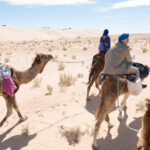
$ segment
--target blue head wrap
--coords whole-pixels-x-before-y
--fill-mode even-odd
[[[122,40],[129,38],[129,34],[128,33],[124,33],[120,35],[118,39],[118,42],[122,42]]]
[[[108,29],[105,29],[103,33],[103,37],[104,36],[108,35],[109,31]]]

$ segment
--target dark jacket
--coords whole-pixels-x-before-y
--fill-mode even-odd
[[[107,34],[107,36],[102,36],[100,39],[100,41],[99,48],[98,48],[100,52],[107,52],[108,50],[111,46],[111,43],[110,38]]]

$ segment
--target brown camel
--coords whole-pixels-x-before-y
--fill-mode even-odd
[[[95,81],[96,88],[99,89],[99,86],[97,80],[100,73],[103,69],[104,67],[104,56],[97,54],[94,56],[96,58],[96,62],[94,63],[93,61],[92,64],[90,71],[88,84],[87,91],[87,98],[86,99],[87,101],[90,100],[89,97],[89,93],[92,86]]]
[[[120,78],[119,87],[119,92],[117,96],[117,83],[113,78],[106,76],[103,82],[102,83],[100,93],[100,103],[97,109],[96,116],[97,121],[95,125],[95,130],[93,144],[93,148],[98,148],[98,144],[97,144],[96,140],[100,126],[104,119],[106,120],[109,126],[112,126],[109,121],[109,119],[108,115],[110,111],[113,107],[114,106],[116,101],[118,97],[119,96],[123,94],[127,94],[128,92],[127,84],[126,79],[124,79]]]
[[[94,82],[95,82],[95,84],[97,88],[100,92],[99,85],[99,83],[97,81],[99,75],[102,70],[103,70],[104,66],[104,56],[97,54],[93,56],[96,58],[96,62],[94,63],[93,61],[92,64],[90,71],[88,84],[87,91],[87,95],[86,100],[88,101],[90,100],[89,95],[90,90]],[[126,102],[128,98],[130,95],[131,94],[126,93],[128,94],[125,94],[121,103],[120,109],[122,113],[123,108],[126,106]],[[121,116],[121,114],[119,114],[118,117],[119,119]]]
[[[18,71],[12,67],[10,67],[12,74],[12,78],[14,82],[17,87],[17,89],[15,91],[14,96],[10,96],[7,94],[0,91],[0,95],[3,96],[6,101],[7,112],[6,115],[0,123],[0,125],[1,127],[4,123],[12,113],[12,112],[13,107],[16,111],[20,119],[20,121],[24,121],[26,118],[22,116],[17,105],[16,99],[15,96],[16,92],[18,91],[21,84],[26,84],[33,80],[36,76],[37,74],[42,72],[45,66],[48,62],[49,60],[53,58],[52,56],[47,54],[48,55],[42,54],[37,54],[31,67],[28,69],[24,71]]]
[[[137,150],[150,150],[150,99],[146,99],[146,104],[147,110],[144,114],[142,118],[142,124],[141,133],[137,146]]]

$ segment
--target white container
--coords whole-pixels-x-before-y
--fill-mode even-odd
[[[136,77],[135,82],[130,82],[132,81],[127,80],[127,85],[129,94],[134,95],[135,95],[135,96],[140,94],[142,90],[142,85],[140,77]]]

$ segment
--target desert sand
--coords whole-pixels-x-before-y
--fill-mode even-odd
[[[91,101],[86,102],[86,93],[89,70],[91,65],[92,56],[97,53],[97,49],[99,42],[99,38],[102,33],[100,30],[90,29],[79,30],[68,28],[70,29],[54,29],[47,27],[48,28],[32,29],[25,29],[20,27],[4,26],[0,26],[0,62],[7,64],[14,67],[18,70],[24,70],[30,67],[37,53],[43,53],[53,55],[55,62],[51,61],[46,65],[43,72],[36,77],[33,81],[26,85],[22,85],[16,95],[16,97],[21,113],[29,118],[27,120],[17,125],[18,117],[15,111],[9,118],[7,122],[0,128],[0,150],[92,150],[93,131],[95,124],[95,116],[96,109],[99,103],[99,93],[95,86],[92,87],[90,94]],[[106,122],[103,122],[99,134],[98,140],[101,150],[135,150],[138,139],[138,134],[125,126],[124,122],[120,122],[117,118],[119,112],[118,111],[117,107],[114,107],[110,114],[110,121],[114,126],[109,130]],[[144,112],[144,99],[150,97],[149,93],[150,89],[150,77],[147,77],[143,82],[149,86],[138,96],[130,96],[127,102],[127,109],[124,120],[127,124],[136,129],[139,130],[141,126],[141,118]],[[134,34],[130,36],[131,55],[135,55],[135,61],[148,65],[150,64],[150,34]],[[0,100],[0,121],[5,116],[6,112],[5,100],[1,97]],[[112,45],[117,42],[118,35],[110,35],[111,37]],[[61,77],[66,76],[68,77],[66,83],[62,83]],[[122,97],[118,98],[120,102]]]

